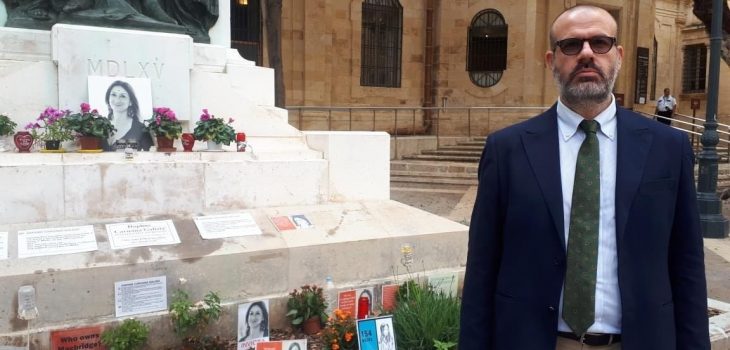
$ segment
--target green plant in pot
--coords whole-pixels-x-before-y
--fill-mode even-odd
[[[18,125],[7,116],[2,114],[0,114],[0,137],[9,136],[14,134],[15,127]]]
[[[81,111],[78,113],[70,114],[66,117],[69,130],[75,132],[80,139],[82,149],[87,150],[96,150],[101,149],[102,139],[107,139],[116,132],[116,129],[109,119],[99,114],[96,109],[91,110],[88,103],[83,103],[79,106]]]
[[[153,109],[153,116],[145,121],[146,129],[156,136],[158,144],[158,151],[171,151],[175,150],[172,146],[173,140],[179,138],[182,134],[182,123],[177,119],[173,110],[166,107],[158,107]]]
[[[149,327],[143,323],[134,319],[127,319],[118,326],[104,331],[101,336],[101,343],[109,350],[133,350],[142,349],[148,338],[149,334]]]
[[[41,141],[45,141],[45,150],[60,150],[60,142],[73,140],[73,136],[71,130],[69,130],[67,116],[69,112],[56,109],[48,106],[37,118],[35,122],[31,122],[24,128],[30,131],[34,140]]]
[[[218,118],[210,114],[207,109],[203,109],[200,118],[195,127],[193,133],[196,140],[208,141],[208,146],[209,150],[219,150],[221,144],[229,145],[230,143],[235,141],[235,129],[230,124],[234,122],[233,118],[229,118],[227,123],[223,118]]]
[[[324,297],[322,288],[312,285],[303,285],[300,291],[296,289],[289,294],[289,298],[287,302],[287,316],[293,326],[302,327],[303,331],[308,334],[315,334],[321,330],[322,323],[329,319],[326,312],[327,304]]]
[[[10,141],[10,136],[14,135],[15,127],[18,125],[7,116],[0,114],[0,152],[8,151],[12,149],[12,141]]]

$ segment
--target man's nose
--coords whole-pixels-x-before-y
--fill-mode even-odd
[[[582,47],[578,54],[580,56],[591,56],[591,58],[594,54],[594,53],[590,45],[589,41],[585,40],[582,44]]]

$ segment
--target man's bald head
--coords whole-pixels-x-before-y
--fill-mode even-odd
[[[577,17],[586,15],[587,14],[598,15],[610,19],[612,27],[611,29],[614,36],[617,32],[618,25],[612,15],[606,9],[591,5],[578,5],[567,9],[559,15],[553,22],[550,29],[549,34],[550,45],[552,46],[558,39],[555,30],[565,21],[573,19]]]

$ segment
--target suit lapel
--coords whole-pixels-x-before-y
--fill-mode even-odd
[[[633,116],[630,112],[621,108],[617,108],[617,158],[615,203],[616,225],[616,234],[618,244],[622,241],[625,230],[629,212],[632,203],[641,181],[647,157],[652,141],[652,135],[645,126],[641,126],[636,121],[637,116]]]
[[[560,169],[556,106],[555,105],[546,112],[532,120],[533,121],[522,135],[522,140],[531,168],[540,188],[553,220],[554,226],[561,242],[561,247],[565,247],[565,240],[563,219],[562,188]]]

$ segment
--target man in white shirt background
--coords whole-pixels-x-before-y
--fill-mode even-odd
[[[673,116],[673,113],[677,106],[676,99],[670,95],[670,89],[665,87],[664,91],[664,95],[657,100],[656,114],[664,118],[658,118],[659,121],[667,125],[671,125],[671,120]]]

